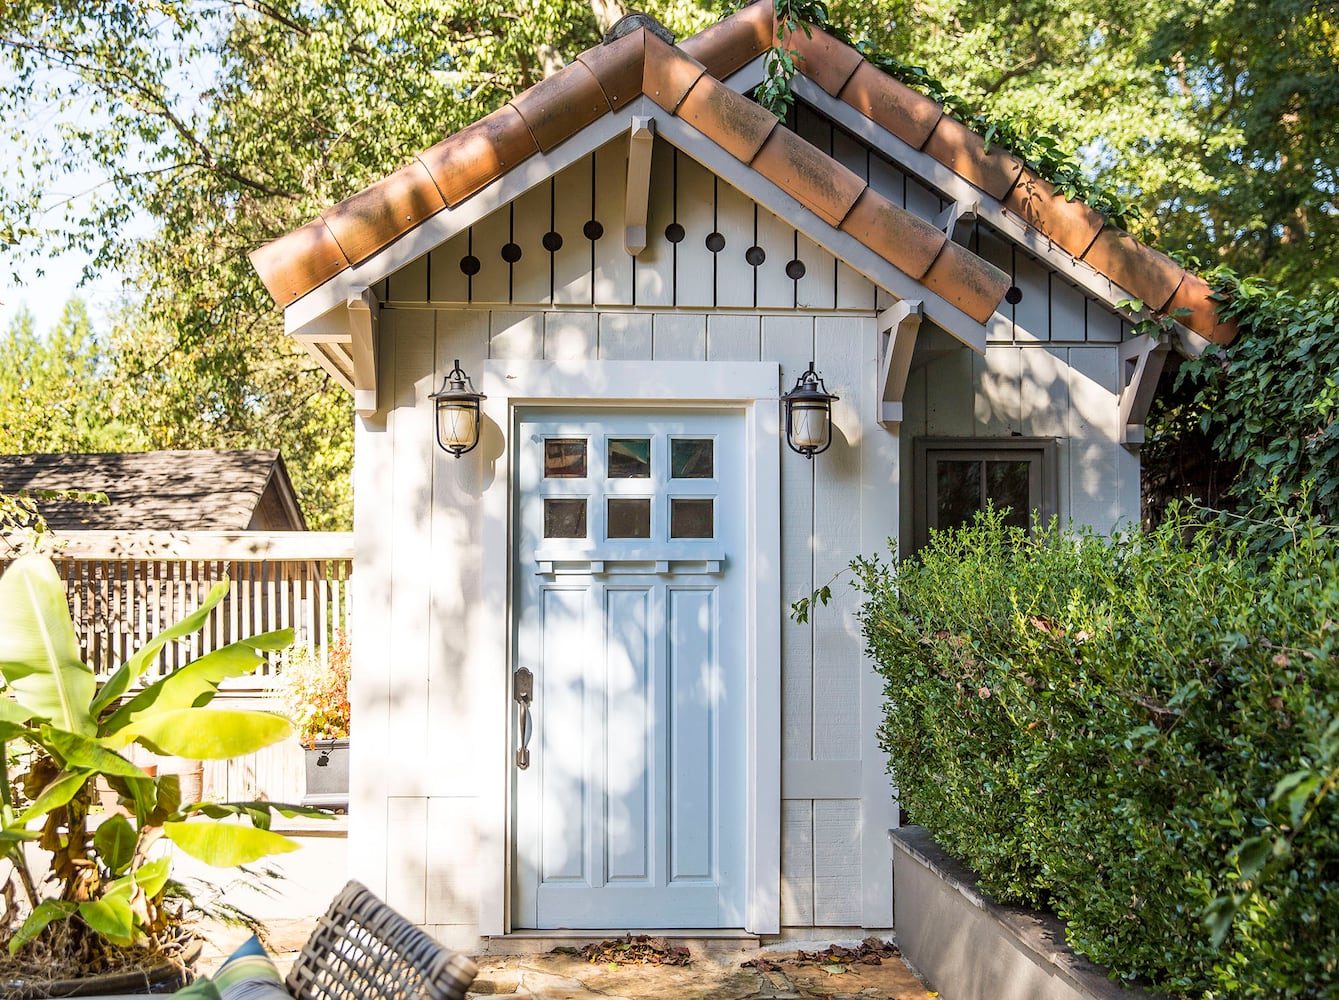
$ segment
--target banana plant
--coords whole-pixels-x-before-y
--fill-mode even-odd
[[[165,644],[200,630],[228,590],[227,580],[216,584],[196,612],[152,639],[101,683],[83,661],[62,582],[49,557],[33,554],[17,558],[0,578],[0,844],[0,855],[11,862],[14,883],[3,890],[7,900],[22,892],[28,903],[23,921],[9,930],[9,951],[16,953],[56,921],[76,920],[114,946],[127,947],[160,937],[174,922],[169,852],[163,843],[214,866],[231,867],[296,849],[296,843],[269,829],[273,813],[308,816],[313,810],[271,803],[183,803],[176,775],[150,776],[125,754],[133,743],[156,753],[200,760],[223,759],[256,751],[291,736],[289,720],[267,712],[209,708],[222,680],[251,673],[270,652],[286,648],[294,639],[291,628],[269,632],[211,651],[152,683],[134,689]],[[99,776],[116,792],[125,812],[90,824],[90,807]],[[34,871],[35,859],[49,857],[45,871]],[[10,759],[20,761],[11,780]]]

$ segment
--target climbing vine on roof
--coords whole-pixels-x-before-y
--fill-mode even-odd
[[[795,104],[790,84],[801,56],[786,44],[789,35],[798,30],[810,36],[814,27],[857,49],[869,63],[901,82],[943,105],[945,112],[985,138],[987,145],[996,144],[1017,156],[1070,200],[1081,200],[1124,229],[1142,216],[1138,206],[1090,179],[1055,134],[1018,115],[989,115],[951,90],[923,67],[907,63],[866,40],[855,40],[845,28],[831,22],[825,0],[774,0],[777,27],[777,43],[766,53],[764,82],[755,93],[759,102],[783,120]]]

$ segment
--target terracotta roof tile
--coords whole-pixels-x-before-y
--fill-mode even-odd
[[[1150,248],[1122,230],[1108,225],[1098,236],[1082,258],[1101,273],[1157,311],[1163,310],[1179,285],[1186,272],[1170,258]]]
[[[832,226],[839,226],[867,185],[865,180],[843,165],[835,161],[785,127],[776,127],[751,162],[753,168],[786,191]]]
[[[897,205],[871,188],[867,187],[839,227],[911,277],[918,280],[925,275],[948,239],[944,232]]]
[[[322,216],[350,264],[355,265],[446,206],[427,168],[421,161],[416,160],[405,167],[324,212]]]
[[[723,79],[767,50],[774,43],[774,17],[773,0],[758,0],[729,17],[680,42],[678,49],[701,63],[714,78]]]
[[[538,147],[523,119],[516,110],[508,104],[418,155],[428,170],[447,204],[453,207],[537,151]]]
[[[1039,177],[1030,170],[1024,169],[1018,181],[1003,201],[1005,205],[1073,256],[1081,257],[1101,230],[1104,220],[1103,215],[1081,201],[1071,201],[1056,192],[1054,185]]]
[[[985,323],[996,309],[1010,284],[1010,279],[1003,271],[956,243],[947,242],[922,280],[922,284],[956,306],[978,322]]]
[[[750,163],[779,122],[774,115],[705,73],[691,89],[675,113],[742,162]]]
[[[1221,320],[1218,313],[1219,303],[1212,299],[1213,290],[1209,284],[1196,275],[1187,273],[1166,307],[1166,312],[1173,315],[1180,309],[1190,309],[1189,315],[1178,318],[1184,325],[1215,343],[1222,345],[1229,345],[1238,335],[1238,324],[1235,319]]]
[[[784,43],[798,54],[797,69],[813,81],[831,96],[837,96],[860,65],[866,62],[857,50],[834,38],[817,28],[811,27],[808,35],[803,28],[790,32]]]
[[[673,114],[697,81],[703,76],[705,71],[703,66],[657,38],[648,34],[646,38],[643,80],[639,82],[641,90],[663,109]]]
[[[541,151],[548,151],[610,110],[610,105],[594,73],[582,62],[576,61],[515,97],[510,104],[520,113]]]
[[[576,57],[596,76],[611,109],[616,111],[642,94],[643,69],[646,38],[648,34],[645,28],[640,28],[611,42],[596,46]]]
[[[926,152],[996,199],[1003,199],[1017,180],[1023,168],[1021,161],[997,145],[987,151],[984,139],[953,118],[943,115],[923,147]]]
[[[281,305],[287,305],[344,270],[350,264],[323,219],[318,218],[251,252],[249,258],[273,298]]]
[[[943,113],[942,105],[913,90],[867,62],[862,61],[838,96],[847,104],[915,148],[920,149],[933,131]]]

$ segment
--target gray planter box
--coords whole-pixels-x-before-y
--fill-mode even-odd
[[[305,748],[305,794],[302,800],[303,805],[332,809],[347,809],[349,798],[349,740],[317,740],[314,748]]]
[[[894,905],[897,942],[906,960],[936,988],[944,1000],[1153,1000],[1148,992],[1123,986],[1108,979],[1106,969],[1075,954],[1065,942],[1063,922],[1053,916],[997,904],[976,887],[976,877],[934,843],[927,831],[918,827],[906,827],[889,831],[894,865]]]

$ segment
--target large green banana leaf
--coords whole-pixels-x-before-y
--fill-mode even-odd
[[[263,652],[286,648],[293,640],[293,630],[288,628],[241,640],[196,659],[146,688],[105,720],[99,728],[104,735],[111,735],[123,728],[148,716],[200,706],[211,700],[223,679],[247,675],[264,661]]]
[[[94,719],[89,707],[97,687],[93,673],[81,660],[79,647],[67,605],[65,591],[55,567],[47,557],[31,553],[14,561],[0,579],[0,672],[8,684],[7,694],[23,709],[65,731],[90,736],[95,735]]]
[[[292,725],[288,720],[272,713],[244,710],[188,708],[146,716],[103,739],[103,745],[118,749],[136,740],[157,754],[194,759],[225,759],[253,752],[292,736]]]
[[[251,863],[269,855],[289,852],[298,849],[299,845],[290,839],[273,832],[239,824],[211,821],[207,822],[168,822],[163,826],[167,837],[187,854],[215,867],[232,867]]]

